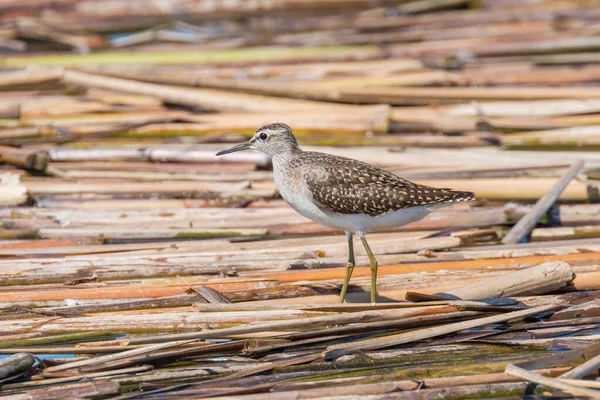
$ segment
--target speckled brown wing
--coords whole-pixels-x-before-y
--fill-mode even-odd
[[[366,214],[375,216],[409,207],[420,206],[428,206],[474,200],[473,193],[434,188],[416,184],[375,166],[354,160],[320,153],[304,154],[308,155],[303,163],[303,174],[314,201],[319,207],[343,214]]]

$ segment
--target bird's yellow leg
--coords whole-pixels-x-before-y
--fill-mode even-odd
[[[377,277],[378,263],[369,246],[367,242],[366,237],[364,233],[359,232],[359,236],[367,253],[369,259],[371,271],[371,303],[375,304],[377,294],[376,287]]]
[[[340,303],[344,302],[350,279],[352,274],[355,267],[355,263],[353,243],[353,234],[350,232],[346,232],[348,240],[349,256],[347,265],[346,274],[345,280],[341,291],[340,298]]]

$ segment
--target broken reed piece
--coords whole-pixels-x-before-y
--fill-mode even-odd
[[[454,299],[473,300],[524,295],[537,295],[555,291],[571,284],[576,275],[568,263],[561,261],[555,261],[541,264],[530,268],[484,280],[441,293],[437,293],[434,295]]]
[[[519,220],[502,240],[502,244],[514,244],[519,242],[530,233],[540,219],[550,208],[556,201],[567,186],[576,176],[580,172],[584,165],[583,160],[576,160],[554,185],[542,198],[538,200],[532,209],[520,220]]]
[[[5,146],[0,146],[0,163],[12,165],[21,168],[32,171],[44,172],[48,166],[49,158],[45,152],[33,151]]]
[[[505,370],[506,374],[518,377],[524,380],[537,383],[549,387],[561,390],[575,396],[580,396],[595,399],[600,399],[600,391],[575,386],[559,380],[543,376],[537,373],[525,370],[512,364],[508,364]]]

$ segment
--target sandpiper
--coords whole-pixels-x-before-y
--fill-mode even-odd
[[[217,156],[253,148],[272,156],[274,180],[281,196],[294,210],[313,221],[328,227],[345,231],[348,239],[349,255],[344,283],[340,295],[340,301],[344,302],[350,279],[355,266],[353,235],[359,235],[370,261],[371,275],[371,303],[376,302],[376,284],[378,263],[366,240],[366,233],[399,227],[421,219],[435,209],[461,202],[474,200],[474,193],[426,186],[411,182],[381,168],[356,160],[329,154],[301,150],[290,127],[282,123],[273,123],[260,128],[249,141],[219,152]]]

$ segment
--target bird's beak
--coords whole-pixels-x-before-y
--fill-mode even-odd
[[[245,150],[250,149],[253,143],[250,141],[243,143],[235,146],[229,149],[220,151],[221,152],[216,153],[216,156],[219,156],[231,153]]]

